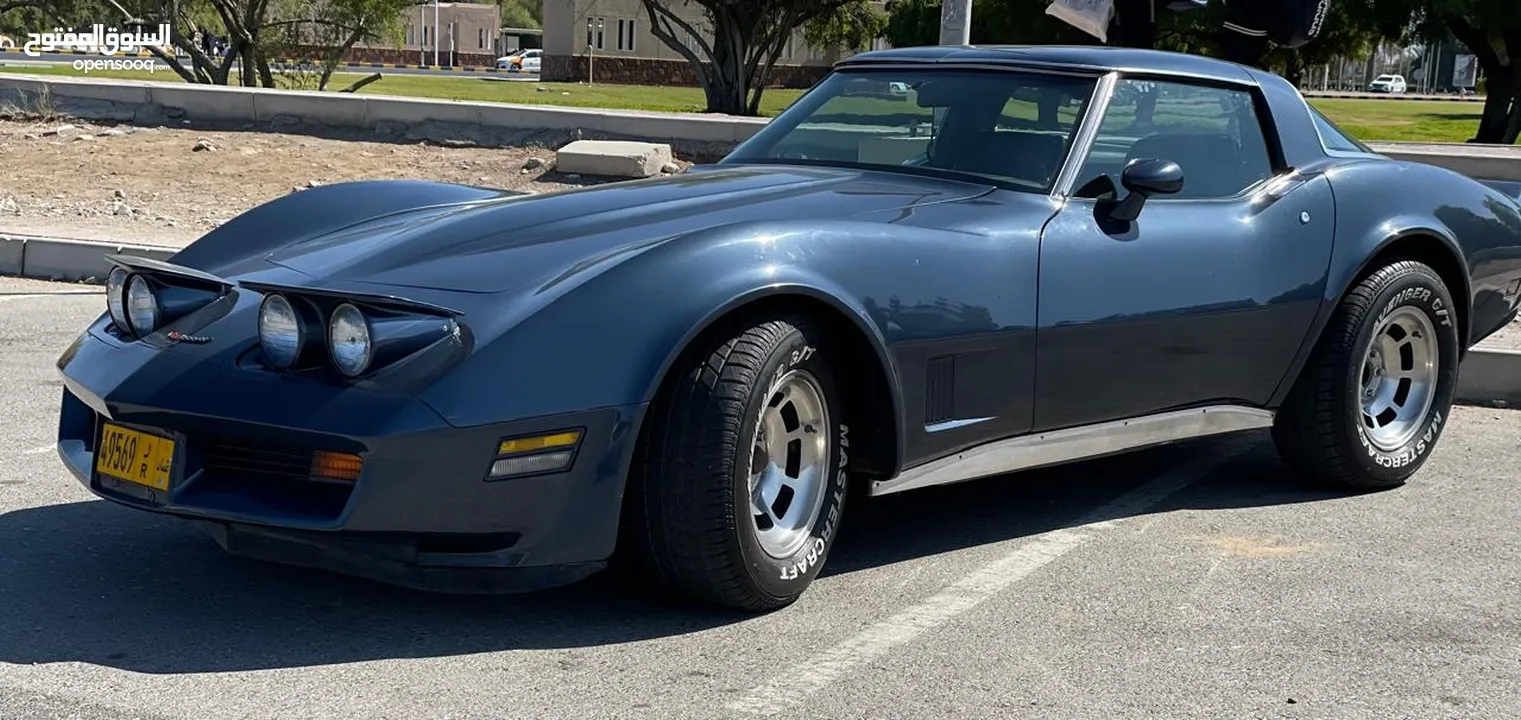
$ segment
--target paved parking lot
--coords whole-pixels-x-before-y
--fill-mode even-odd
[[[1285,472],[1262,433],[1182,445],[1023,476],[910,493],[852,505],[824,578],[794,607],[761,618],[673,606],[646,595],[637,579],[600,578],[555,592],[503,598],[440,598],[325,574],[234,559],[179,523],[95,501],[67,475],[50,446],[60,391],[54,359],[103,305],[97,289],[0,278],[0,610],[0,717],[38,719],[735,717],[844,718],[1185,718],[1512,718],[1521,715],[1521,519],[1521,412],[1461,407],[1419,481],[1401,490],[1356,497],[1309,488]]]

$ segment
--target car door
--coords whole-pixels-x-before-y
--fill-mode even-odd
[[[1335,210],[1327,179],[1313,176],[1285,182],[1268,144],[1254,89],[1141,79],[1120,79],[1073,186],[1080,189],[1046,226],[1041,238],[1034,424],[1037,431],[1088,424],[1213,403],[1266,403],[1304,340],[1322,294],[1332,243]],[[1181,192],[1151,197],[1133,222],[1114,221],[1108,213],[1128,192],[1120,186],[1126,163],[1149,157],[1178,162],[1185,176]]]

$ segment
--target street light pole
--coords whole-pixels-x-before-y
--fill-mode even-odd
[[[439,24],[439,0],[434,0],[433,7],[434,7],[433,30],[434,59],[433,66],[438,66],[439,62],[439,40],[437,36],[437,32]]]
[[[942,7],[939,45],[970,45],[970,39],[972,0],[943,0]]]
[[[588,85],[594,84],[595,43],[596,31],[602,30],[603,26],[601,19],[596,21],[594,31],[594,22],[592,18],[588,18],[587,23],[588,33],[587,37],[588,43]]]

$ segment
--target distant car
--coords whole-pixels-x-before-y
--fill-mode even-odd
[[[1371,82],[1367,88],[1368,92],[1397,94],[1406,92],[1407,88],[1405,79],[1399,75],[1380,75]]]
[[[1521,205],[1510,194],[1442,168],[1382,157],[1340,131],[1279,76],[1198,56],[1106,47],[914,47],[854,55],[722,161],[671,176],[534,195],[434,182],[368,181],[323,186],[274,199],[216,228],[166,261],[112,255],[103,312],[64,353],[57,448],[64,463],[92,493],[129,507],[194,520],[232,553],[346,572],[413,587],[462,592],[521,590],[573,582],[625,557],[642,576],[690,596],[757,612],[787,606],[819,575],[848,516],[847,489],[878,496],[1237,431],[1267,428],[1287,466],[1331,484],[1364,490],[1399,487],[1421,468],[1444,433],[1464,352],[1515,318],[1521,281]],[[913,88],[912,97],[851,92],[887,81]],[[898,530],[925,537],[962,531],[927,525]]]
[[[534,49],[519,51],[497,59],[496,64],[497,68],[507,70],[511,72],[522,72],[539,73],[542,50]]]

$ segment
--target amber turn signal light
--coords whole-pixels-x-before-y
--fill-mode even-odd
[[[310,475],[312,479],[342,482],[356,482],[362,471],[363,461],[361,457],[354,454],[323,451],[315,451],[312,456]]]

